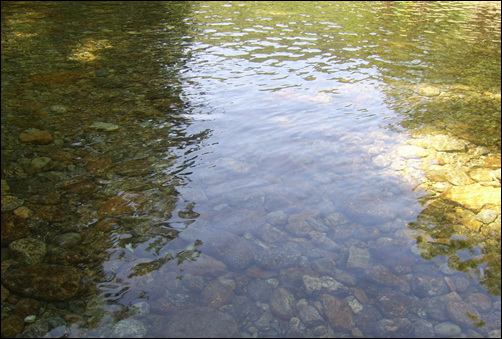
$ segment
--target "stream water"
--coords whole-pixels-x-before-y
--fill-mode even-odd
[[[500,2],[236,2],[98,2],[11,2],[2,2],[2,337],[347,337],[500,337],[501,300],[500,295],[500,113]]]

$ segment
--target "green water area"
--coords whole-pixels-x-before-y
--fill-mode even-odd
[[[340,337],[501,338],[501,6],[499,1],[321,1],[190,1],[174,2],[152,1],[4,1],[1,5],[1,337],[137,337],[227,337],[260,338],[291,337],[336,338]]]

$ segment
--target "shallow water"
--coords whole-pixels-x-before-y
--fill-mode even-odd
[[[500,2],[380,2],[211,2],[39,2],[2,4],[2,285],[2,318],[9,325],[25,318],[23,326],[2,326],[3,336],[57,336],[167,337],[171,336],[306,337],[497,337],[500,328]],[[26,283],[28,276],[42,276],[43,283]]]

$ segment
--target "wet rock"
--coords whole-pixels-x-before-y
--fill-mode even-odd
[[[1,212],[3,213],[12,211],[20,207],[24,204],[24,200],[18,198],[14,196],[2,196],[1,199]]]
[[[413,323],[414,327],[414,331],[415,337],[420,338],[433,338],[435,335],[434,328],[432,324],[428,321],[423,319],[418,319]]]
[[[409,309],[412,305],[412,299],[402,293],[394,291],[390,291],[388,292],[381,292],[376,299],[377,305],[387,317],[392,318],[402,318],[407,314]]]
[[[288,237],[286,233],[280,230],[279,229],[268,224],[265,224],[258,232],[258,236],[264,241],[268,242],[269,243],[273,243],[279,241],[287,241]]]
[[[378,167],[380,168],[384,168],[389,166],[392,162],[392,160],[387,156],[381,154],[376,156],[372,159],[372,163]]]
[[[141,205],[145,203],[148,199],[143,193],[135,192],[126,192],[107,201],[102,205],[98,212],[99,216],[115,216],[125,214],[131,214],[138,211]]]
[[[451,169],[453,170],[448,171],[445,176],[446,180],[452,184],[458,186],[471,184],[473,182],[470,178],[464,171],[456,169]]]
[[[389,269],[385,267],[380,265],[376,265],[366,270],[368,277],[371,281],[376,282],[383,285],[390,286],[397,286],[402,283],[401,279],[396,275]]]
[[[304,276],[303,277],[303,282],[305,290],[306,291],[308,295],[312,295],[315,292],[319,292],[322,288],[322,282],[320,278],[306,275]]]
[[[399,156],[408,159],[420,157],[425,157],[429,155],[429,151],[421,147],[410,145],[400,146],[397,152]]]
[[[347,262],[347,268],[368,268],[369,266],[370,258],[370,254],[367,248],[360,248],[355,246],[351,246],[349,249],[349,254]]]
[[[176,310],[175,314],[169,319],[166,327],[162,334],[168,337],[175,338],[183,337],[188,338],[204,337],[213,338],[232,338],[237,337],[237,325],[234,319],[229,315],[218,311],[210,307],[190,307]]]
[[[310,232],[314,230],[310,223],[309,224],[308,219],[312,218],[318,215],[319,211],[315,210],[309,210],[299,213],[293,214],[288,218],[288,222],[285,228],[291,233],[297,236],[307,236]]]
[[[134,319],[123,319],[116,323],[113,327],[113,336],[119,338],[144,338],[147,333],[147,329],[143,323],[138,320]]]
[[[300,319],[304,323],[306,327],[310,328],[319,326],[323,324],[324,323],[324,319],[320,316],[316,308],[313,307],[309,305],[306,306],[300,309],[299,314]]]
[[[341,226],[346,225],[350,222],[349,221],[346,216],[342,213],[338,212],[335,212],[330,214],[325,218],[323,220],[324,224],[329,227],[332,228],[336,228]]]
[[[441,88],[432,85],[426,84],[420,84],[415,87],[414,90],[418,95],[429,97],[439,96],[441,92]]]
[[[320,259],[315,259],[311,261],[311,268],[318,273],[324,275],[331,275],[335,272],[336,268],[336,263],[333,259],[329,258],[318,258]]]
[[[273,293],[270,300],[270,308],[273,313],[280,318],[284,320],[288,320],[295,315],[296,311],[296,301],[293,295],[288,291],[282,288],[277,288]]]
[[[490,298],[486,295],[481,293],[475,293],[468,295],[465,299],[467,303],[471,305],[475,308],[481,313],[485,313],[489,312],[492,308],[492,302]]]
[[[297,245],[293,243],[288,243],[282,247],[272,248],[258,251],[255,257],[255,261],[257,265],[265,269],[274,270],[280,268],[289,267],[294,265],[298,260],[301,255]]]
[[[202,253],[193,261],[186,261],[180,264],[173,261],[168,262],[168,266],[172,268],[176,272],[183,272],[183,274],[189,273],[195,275],[205,275],[205,274],[214,276],[222,273],[227,269],[226,265],[220,261],[208,255]]]
[[[42,303],[37,300],[29,298],[23,298],[17,302],[13,310],[13,313],[18,316],[24,319],[25,318],[30,315],[34,315],[38,313],[41,304]]]
[[[396,215],[396,211],[389,204],[374,198],[366,197],[356,197],[348,200],[345,205],[346,209],[346,212],[353,221],[366,225],[373,225],[395,219]]]
[[[16,240],[9,244],[9,248],[11,252],[12,257],[18,261],[22,265],[35,265],[42,262],[47,252],[47,247],[45,243],[37,239],[27,238]]]
[[[462,140],[452,138],[446,135],[437,135],[432,138],[431,143],[431,147],[437,151],[454,152],[454,151],[465,152],[467,143]]]
[[[120,128],[118,125],[110,123],[102,122],[93,122],[89,127],[89,128],[106,131],[114,131],[119,129]]]
[[[23,267],[9,271],[2,275],[2,279],[4,286],[13,291],[27,297],[49,301],[60,301],[69,299],[79,294],[82,289],[81,281],[82,275],[79,270],[73,267],[44,264]]]
[[[268,302],[273,293],[275,288],[271,284],[266,281],[261,279],[257,280],[256,279],[249,282],[247,286],[247,294],[252,300],[257,301],[264,303]]]
[[[365,305],[365,307],[359,312],[355,316],[357,327],[364,333],[369,337],[369,336],[373,335],[378,319],[379,321],[382,317],[380,312],[377,308],[372,305]]]
[[[247,323],[252,322],[258,319],[261,315],[263,311],[257,306],[255,302],[244,296],[236,296],[233,300],[234,309],[231,310],[231,314],[236,320],[239,324]]]
[[[205,287],[202,291],[200,298],[202,305],[207,306],[213,307],[217,309],[226,304],[231,300],[234,294],[231,289],[225,286],[218,282],[213,282]]]
[[[81,235],[78,233],[73,232],[69,232],[69,233],[62,234],[58,236],[53,240],[52,244],[58,247],[59,248],[68,248],[66,249],[72,248],[80,244],[82,240],[81,239]]]
[[[1,321],[1,332],[2,338],[13,338],[24,329],[24,319],[18,316],[14,315],[6,318]]]
[[[272,225],[278,226],[286,224],[288,218],[286,214],[282,211],[278,210],[280,211],[277,211],[271,212],[266,215],[266,221]]]
[[[441,198],[455,202],[473,210],[478,211],[486,204],[491,204],[497,206],[501,206],[501,199],[500,188],[479,185],[479,183],[472,184],[463,186],[453,186],[441,194]]]
[[[404,318],[399,318],[395,319],[383,319],[377,322],[375,330],[376,335],[381,338],[404,338],[409,336],[413,329],[413,325],[408,319]]]
[[[6,214],[1,214],[1,246],[4,247],[10,245],[8,244],[17,239],[24,238],[30,235],[30,231],[27,224],[25,220],[14,215]]]
[[[474,307],[461,300],[452,300],[447,303],[446,308],[446,313],[449,319],[458,325],[462,327],[470,327],[482,324],[482,321],[478,312]]]
[[[52,159],[48,157],[39,157],[32,159],[30,163],[30,169],[31,173],[36,172],[38,172],[49,166],[49,165],[52,161]]]
[[[499,213],[497,211],[490,209],[486,209],[484,210],[483,210],[476,215],[475,219],[485,224],[488,224],[494,221],[497,217]]]
[[[448,287],[443,279],[439,277],[435,277],[424,275],[418,274],[413,277],[412,284],[412,292],[420,298],[439,296],[448,293],[449,291]]]
[[[35,131],[23,133],[19,136],[20,141],[23,142],[27,142],[40,145],[44,145],[49,144],[53,142],[54,138],[50,132],[45,130],[39,130]]]
[[[322,294],[321,299],[325,313],[331,326],[335,329],[350,331],[355,325],[355,320],[354,315],[351,309],[345,301],[328,294]]]
[[[204,245],[207,246],[209,253],[214,255],[228,266],[241,270],[243,270],[250,266],[256,254],[257,250],[256,246],[250,241],[229,232],[223,231],[216,231],[213,233],[207,235],[203,241]]]
[[[470,170],[469,173],[470,178],[471,178],[477,182],[489,182],[494,180],[496,176],[496,175],[492,169],[476,167]]]
[[[443,322],[434,326],[434,329],[436,336],[442,338],[457,337],[461,334],[461,330],[459,326],[450,322]]]

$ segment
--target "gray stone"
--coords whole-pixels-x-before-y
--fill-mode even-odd
[[[283,211],[275,211],[267,214],[266,217],[267,222],[268,222],[272,225],[282,225],[286,224],[288,217]]]
[[[145,325],[138,320],[134,319],[123,319],[115,324],[113,327],[113,333],[114,337],[121,338],[144,338],[147,332]]]
[[[256,264],[266,269],[273,270],[293,266],[298,260],[302,253],[298,249],[298,245],[292,243],[288,243],[282,247],[273,248],[257,251],[255,258]]]
[[[355,246],[351,246],[349,249],[349,254],[347,262],[347,267],[350,268],[368,268],[369,266],[370,258],[370,254],[367,248],[360,248]]]
[[[461,328],[457,325],[453,323],[449,322],[443,322],[434,326],[434,330],[437,337],[443,338],[452,337],[456,337],[460,335],[461,333]]]
[[[299,314],[299,316],[302,321],[305,325],[305,326],[310,328],[312,327],[316,327],[322,325],[324,322],[323,318],[320,316],[316,308],[313,307],[309,305],[300,309]]]
[[[470,327],[478,325],[482,323],[480,316],[477,310],[472,306],[463,301],[459,300],[452,300],[447,303],[446,308],[446,313],[449,319],[458,325],[462,327]]]
[[[262,303],[268,302],[271,296],[274,291],[274,286],[264,280],[252,280],[247,286],[247,291],[249,298],[255,301],[264,302]]]
[[[448,293],[449,289],[445,282],[443,278],[418,274],[413,277],[412,284],[412,289],[415,294],[420,298],[439,296]]]
[[[420,338],[433,338],[435,335],[434,329],[432,324],[428,321],[423,319],[417,319],[414,323],[414,331],[415,337]]]

